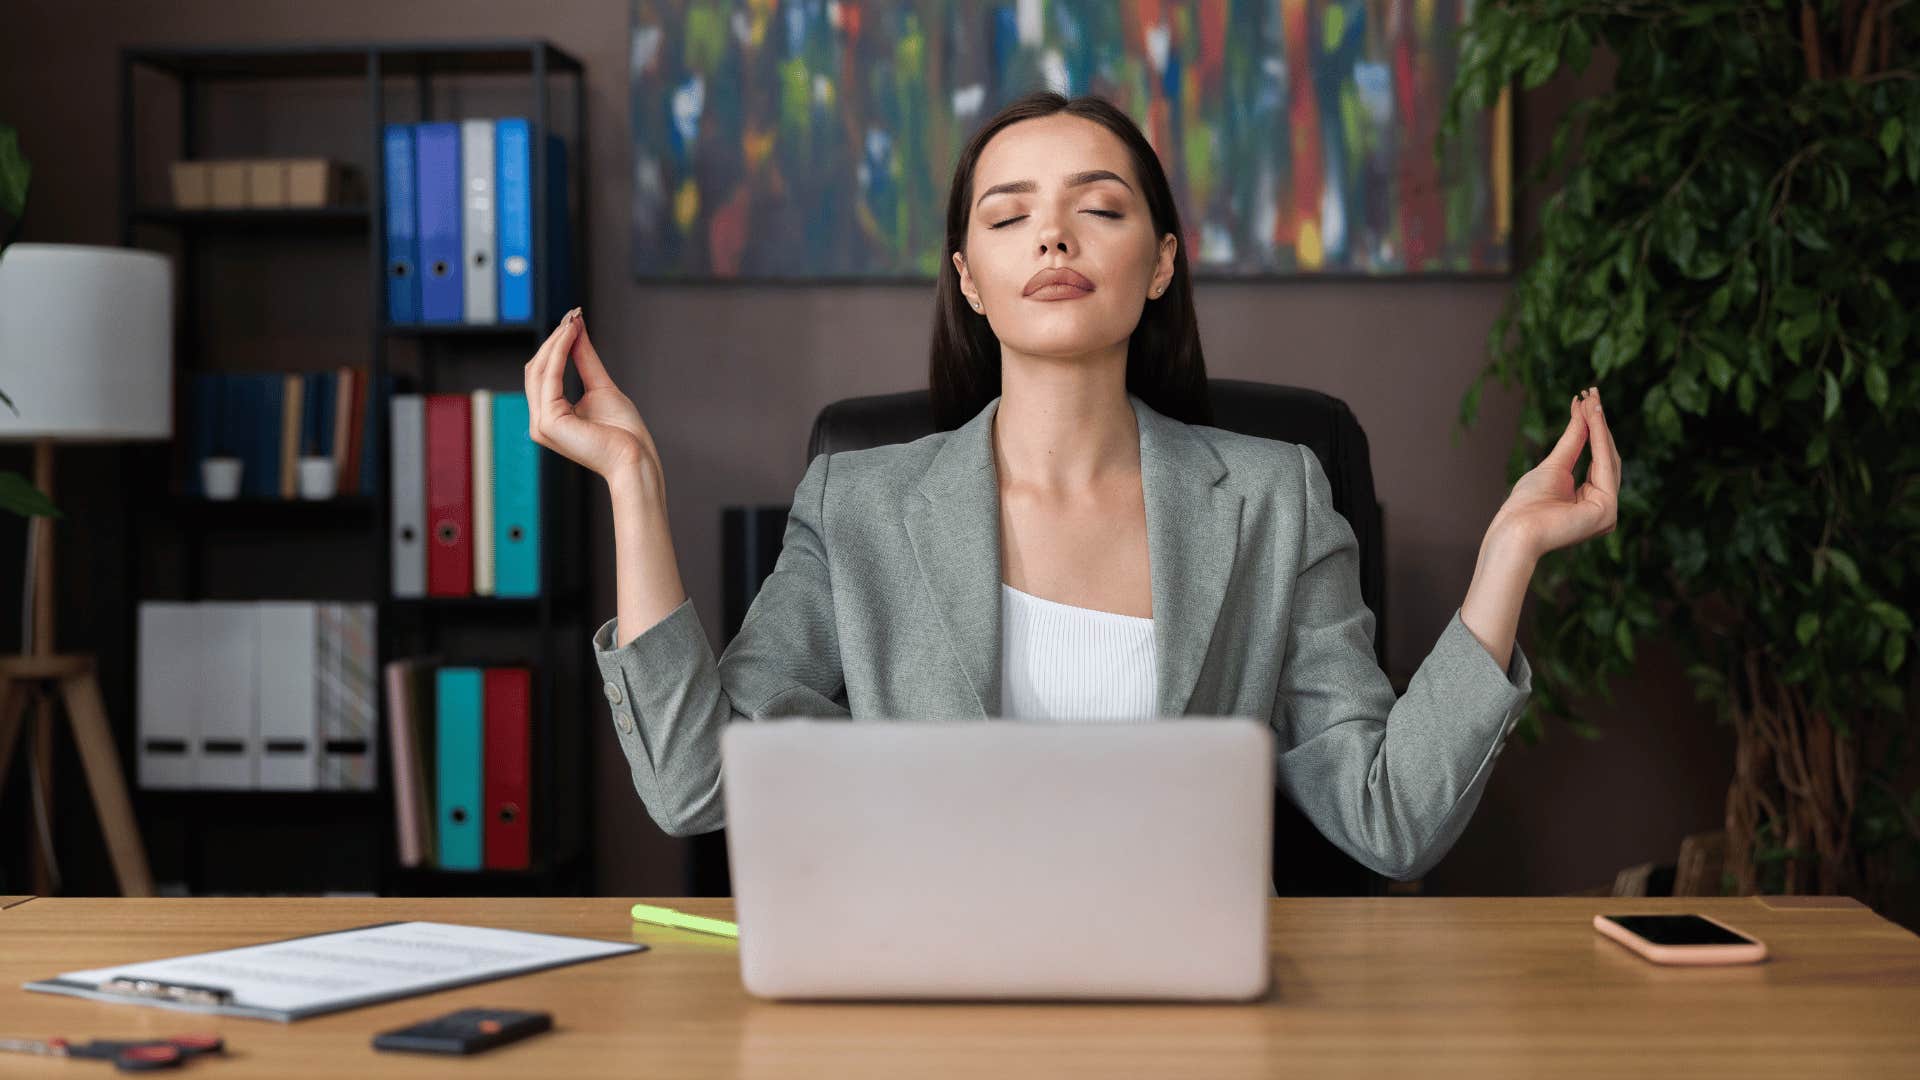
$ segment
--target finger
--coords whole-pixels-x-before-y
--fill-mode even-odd
[[[545,361],[540,375],[541,383],[541,398],[545,416],[551,417],[557,413],[569,412],[571,407],[565,396],[564,375],[567,364],[567,355],[578,332],[579,324],[577,314],[568,324],[562,337],[556,342],[551,354]]]
[[[1593,450],[1587,479],[1611,495],[1618,495],[1620,475],[1620,459],[1602,410],[1597,389],[1588,394],[1585,406],[1588,416],[1588,425],[1592,432]]]
[[[578,332],[571,349],[571,355],[580,374],[584,389],[610,387],[614,385],[584,326],[584,316],[577,316]]]
[[[570,344],[575,322],[571,312],[564,321],[557,336],[543,348],[530,365],[528,374],[530,427],[543,429],[551,423],[554,416],[568,412],[571,407],[564,397],[564,387],[549,376],[556,367],[564,367],[565,350]]]
[[[523,373],[523,390],[529,405],[529,434],[537,443],[540,438],[540,420],[542,408],[540,393],[540,376],[543,369],[543,363],[559,331],[557,326],[555,332],[545,341],[524,366]]]
[[[557,349],[561,348],[574,320],[574,312],[570,311],[560,321],[554,330],[536,351],[526,366],[527,390],[530,403],[540,401],[538,390],[546,366]]]
[[[1587,424],[1577,396],[1570,405],[1570,416],[1568,426],[1544,461],[1570,473],[1587,439]]]

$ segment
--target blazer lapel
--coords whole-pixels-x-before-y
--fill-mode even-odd
[[[917,486],[923,498],[910,499],[903,521],[914,551],[921,579],[931,593],[953,653],[974,692],[978,718],[986,718],[999,712],[1002,565],[1000,554],[999,501],[990,434],[992,418],[1000,400],[997,396],[970,421],[950,433]]]
[[[1183,715],[1194,692],[1224,600],[1236,556],[1243,496],[1217,486],[1228,470],[1219,457],[1188,425],[1164,416],[1130,393],[1140,436],[1142,483],[1146,510],[1153,596],[1158,714],[1162,717]],[[990,428],[1000,400],[997,396],[979,414],[949,435],[917,486],[923,498],[911,501],[903,518],[922,580],[933,597],[954,656],[974,692],[978,718],[1001,714],[1001,608],[1000,507]]]
[[[1142,475],[1151,563],[1158,708],[1161,717],[1180,716],[1187,711],[1211,643],[1236,559],[1244,496],[1217,486],[1228,470],[1218,455],[1190,426],[1161,414],[1130,393],[1140,423]]]

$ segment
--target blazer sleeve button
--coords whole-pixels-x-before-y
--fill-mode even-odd
[[[604,692],[607,699],[612,705],[619,705],[622,701],[622,694],[618,685],[612,681],[607,681],[604,686]]]

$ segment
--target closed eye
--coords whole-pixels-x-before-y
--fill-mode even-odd
[[[997,229],[1023,219],[1028,215],[1022,214],[989,225],[989,229]],[[1102,210],[1087,210],[1083,212],[1119,220],[1123,215],[1117,212]]]

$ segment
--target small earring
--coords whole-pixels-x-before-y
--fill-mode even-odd
[[[978,300],[974,300],[972,303],[973,308],[977,311],[981,310],[981,305]]]

